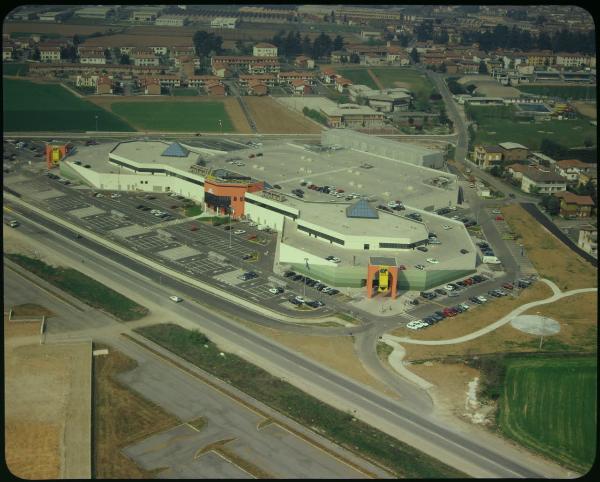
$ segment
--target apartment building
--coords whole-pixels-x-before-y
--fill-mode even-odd
[[[494,166],[502,164],[503,156],[503,149],[496,145],[476,145],[474,149],[474,159],[477,164],[482,168],[487,170]]]
[[[573,218],[590,217],[594,206],[593,199],[589,196],[583,196],[572,193],[568,191],[559,191],[552,195],[560,200],[560,215],[565,218],[571,219]]]
[[[269,43],[262,42],[257,44],[253,46],[253,56],[258,57],[277,57],[278,49],[276,46]]]
[[[39,46],[40,58],[41,62],[60,62],[61,58],[61,47],[53,47]]]

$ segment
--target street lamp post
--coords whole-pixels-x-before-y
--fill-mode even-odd
[[[232,217],[234,213],[234,209],[232,208],[230,208],[229,219],[229,246],[231,249],[232,245],[232,234],[231,223]]]
[[[304,276],[303,291],[303,297],[307,296],[306,295],[306,276]],[[308,263],[308,259],[310,258],[304,258],[307,269],[309,269]]]

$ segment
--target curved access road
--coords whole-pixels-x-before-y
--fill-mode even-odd
[[[507,323],[517,316],[531,308],[542,305],[551,303],[561,299],[582,293],[592,292],[596,292],[598,288],[584,288],[571,290],[563,293],[552,281],[545,279],[540,280],[549,285],[553,291],[553,295],[543,300],[534,301],[523,305],[511,311],[511,312],[495,322],[481,329],[466,335],[452,339],[444,340],[419,340],[403,337],[394,337],[394,340],[401,343],[425,345],[448,345],[466,342],[477,338],[493,331]]]

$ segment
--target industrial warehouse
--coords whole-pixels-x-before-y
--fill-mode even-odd
[[[476,250],[463,223],[436,215],[433,210],[456,206],[460,192],[456,176],[424,165],[440,166],[444,160],[441,152],[353,132],[328,131],[323,133],[320,144],[303,144],[299,142],[274,142],[239,144],[240,149],[228,151],[195,147],[176,142],[135,140],[84,147],[60,161],[60,168],[63,175],[81,180],[97,189],[179,194],[200,203],[207,212],[231,215],[235,219],[244,218],[278,231],[278,241],[273,270],[278,273],[290,268],[338,287],[361,287],[381,278],[380,290],[388,287],[393,297],[397,290],[423,290],[474,272],[477,263]],[[428,251],[419,250],[427,245]]]

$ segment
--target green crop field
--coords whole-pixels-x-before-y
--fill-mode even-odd
[[[112,105],[113,112],[122,117],[139,129],[145,130],[205,132],[220,132],[219,120],[222,120],[222,132],[233,132],[234,128],[222,102],[117,102]]]
[[[534,358],[519,358],[508,361],[502,396],[499,401],[498,421],[503,432],[520,443],[544,454],[576,470],[584,472],[590,469],[594,461],[596,452],[597,396],[597,361],[595,357],[576,358],[554,357]]]
[[[80,99],[58,84],[38,84],[23,80],[3,78],[3,113],[4,131],[61,131],[80,132],[96,130],[96,115],[98,119],[98,130],[105,131],[134,131],[132,127],[112,114],[97,106],[87,101]]]
[[[19,75],[26,75],[29,70],[29,63],[2,63],[2,71],[3,75],[8,75],[12,76]]]
[[[365,85],[375,90],[379,89],[374,81],[368,73],[366,68],[339,68],[335,70],[341,75],[350,80],[355,84]]]
[[[198,94],[198,89],[192,88],[174,88],[171,93],[175,96],[197,96]]]
[[[563,99],[584,100],[596,100],[596,84],[592,85],[567,85],[563,86],[559,85],[518,85],[517,88],[522,92],[552,97],[558,97]]]
[[[556,120],[535,122],[531,121],[523,121],[513,116],[513,107],[470,106],[467,110],[470,117],[477,122],[478,126],[473,144],[486,143],[494,144],[504,142],[514,142],[522,144],[533,150],[539,149],[542,139],[548,138],[566,147],[579,147],[584,146],[586,140],[590,140],[594,146],[597,141],[596,127],[584,119]]]

